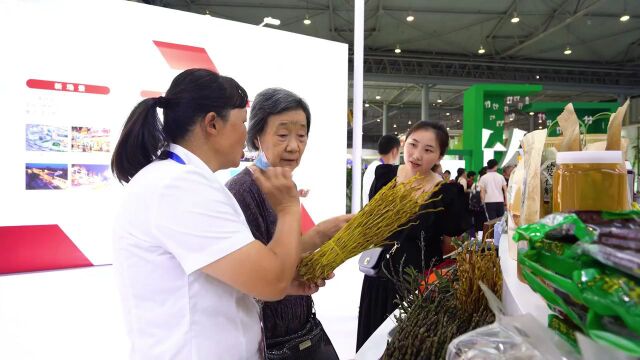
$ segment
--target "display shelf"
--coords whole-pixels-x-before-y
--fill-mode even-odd
[[[388,337],[389,332],[396,326],[395,317],[400,313],[397,309],[393,314],[391,314],[375,332],[369,338],[356,354],[356,360],[376,360],[381,358],[387,345]]]
[[[546,326],[547,322],[547,318],[550,312],[543,298],[532,290],[527,284],[520,281],[517,277],[517,262],[509,257],[508,250],[508,241],[511,241],[506,234],[501,237],[499,251],[500,264],[503,276],[503,286],[502,301],[507,315],[517,315],[526,313],[530,313],[539,321]]]
[[[502,301],[507,315],[516,315],[525,313],[529,313],[546,327],[548,320],[548,316],[551,312],[542,297],[531,289],[527,284],[520,281],[517,277],[517,262],[509,257],[508,250],[507,241],[511,241],[506,235],[502,235],[500,244],[504,245],[499,248],[500,263],[503,275],[503,288]],[[599,360],[603,359],[614,360],[633,360],[634,358],[610,347],[598,344],[589,338],[580,334],[577,334],[579,345],[582,350],[583,360]]]
[[[542,297],[533,291],[527,284],[520,281],[517,277],[517,262],[508,256],[508,238],[505,234],[501,239],[499,250],[500,264],[503,276],[503,286],[502,301],[507,315],[518,315],[528,313],[546,327],[547,319],[550,311]],[[394,328],[397,311],[388,317],[385,321],[371,336],[356,355],[356,360],[376,360],[381,358],[387,344],[389,332]],[[592,360],[599,359],[601,354],[607,354],[607,358],[614,360],[628,360],[633,359],[611,348],[596,344],[591,339],[581,336],[580,345],[584,350],[584,360]],[[592,354],[599,354],[595,358]]]
[[[515,315],[527,313],[531,314],[546,327],[547,321],[547,316],[550,312],[541,296],[532,291],[529,286],[521,282],[517,278],[517,262],[508,256],[507,242],[509,238],[505,235],[501,238],[501,242],[504,246],[499,247],[500,263],[503,274],[503,289],[502,300],[505,306],[505,310],[508,315]],[[395,327],[395,316],[399,313],[397,311],[385,320],[385,321],[371,336],[357,353],[356,360],[375,360],[380,359],[386,347],[388,339],[388,333]]]

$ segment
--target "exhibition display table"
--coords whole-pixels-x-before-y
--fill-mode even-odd
[[[505,234],[501,239],[501,244],[504,244],[499,249],[500,262],[503,275],[503,289],[502,300],[508,315],[514,315],[528,313],[532,314],[538,321],[545,325],[547,324],[547,317],[550,312],[543,299],[529,288],[529,286],[521,282],[517,278],[517,264],[515,260],[508,257],[507,238]],[[358,352],[355,359],[362,360],[376,360],[380,358],[384,352],[389,336],[389,332],[396,326],[395,317],[398,313],[397,311],[385,320],[385,321],[368,340]]]

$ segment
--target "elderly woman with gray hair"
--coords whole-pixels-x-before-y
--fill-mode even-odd
[[[262,161],[273,167],[285,167],[293,170],[297,168],[306,147],[311,121],[311,115],[307,103],[297,95],[287,90],[279,88],[269,88],[256,95],[251,107],[247,143],[250,150],[259,151]],[[315,314],[311,294],[315,293],[324,282],[317,284],[299,284],[290,288],[289,295],[279,301],[263,303],[262,309],[267,359],[339,359],[332,344]],[[248,169],[245,169],[228,181],[226,185],[237,201],[255,238],[267,244],[272,240],[277,222],[276,215]],[[342,227],[351,216],[343,215],[321,222],[302,236],[301,252],[313,251],[326,241]]]

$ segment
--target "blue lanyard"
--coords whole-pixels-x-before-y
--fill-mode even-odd
[[[175,153],[171,151],[167,150],[166,152],[168,156],[168,158],[180,164],[185,165],[186,163],[180,156]]]
[[[385,164],[384,160],[382,159],[384,158],[379,158],[379,160],[381,164]]]

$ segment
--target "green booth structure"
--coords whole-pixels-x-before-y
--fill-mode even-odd
[[[492,149],[498,146],[504,146],[505,97],[525,97],[541,91],[543,85],[523,84],[476,84],[465,90],[464,95],[462,150],[454,153],[463,156],[467,169],[477,171],[486,164],[483,154],[483,149]],[[482,143],[483,128],[492,132],[485,144]],[[493,156],[499,161],[505,153],[497,153]]]
[[[620,105],[618,102],[603,102],[599,103],[585,102],[572,102],[573,106],[577,116],[586,131],[587,134],[606,134],[610,116],[609,114],[615,112]],[[556,120],[569,102],[541,102],[534,103],[524,106],[523,110],[527,112],[541,113],[545,113],[547,121],[548,132],[548,136],[553,137],[557,137],[561,135],[561,131]]]
[[[526,97],[541,91],[543,85],[529,84],[476,84],[464,91],[464,98],[462,146],[448,151],[446,155],[456,155],[464,158],[467,170],[478,170],[483,167],[488,159],[484,159],[484,150],[501,149],[494,153],[494,158],[500,162],[504,154],[505,97]],[[573,107],[581,123],[582,131],[587,134],[606,134],[610,115],[620,107],[619,102],[573,102]],[[520,110],[527,113],[544,113],[547,123],[548,136],[553,137],[561,136],[561,132],[556,120],[569,102],[531,102],[527,101]],[[491,134],[483,145],[482,140],[483,129],[489,130]]]

